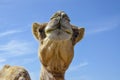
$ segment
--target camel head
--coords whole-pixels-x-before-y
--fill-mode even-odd
[[[42,41],[46,38],[53,40],[59,41],[62,40],[67,40],[71,39],[71,41],[73,44],[73,45],[75,44],[83,38],[84,32],[84,28],[79,28],[71,24],[70,25],[70,20],[67,14],[63,11],[59,11],[55,13],[55,15],[54,13],[50,19],[51,20],[47,23],[39,24],[41,23],[33,23],[33,26],[32,31],[36,39],[40,41],[42,44]]]

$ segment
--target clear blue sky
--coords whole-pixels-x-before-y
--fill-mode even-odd
[[[6,64],[24,66],[29,72],[32,78],[32,80],[39,80],[40,67],[40,63],[38,58],[37,55],[38,48],[38,44],[37,40],[34,39],[31,32],[31,26],[33,22],[48,22],[51,15],[55,12],[59,10],[62,10],[66,12],[69,16],[71,20],[71,23],[80,27],[84,27],[86,30],[84,39],[75,46],[75,55],[73,60],[65,76],[66,80],[120,80],[120,26],[120,0],[0,0],[0,67],[1,67]]]

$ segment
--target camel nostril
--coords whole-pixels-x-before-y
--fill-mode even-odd
[[[61,29],[61,26],[58,26],[58,29]]]
[[[58,23],[57,28],[60,29],[61,29],[61,25],[62,24]]]

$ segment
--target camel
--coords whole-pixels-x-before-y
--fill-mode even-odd
[[[32,28],[32,32],[34,36],[39,42],[40,45],[38,51],[39,49],[38,54],[41,64],[40,80],[65,80],[64,75],[65,77],[65,73],[69,66],[73,58],[74,54],[74,48],[75,44],[79,42],[83,38],[85,30],[84,28],[81,28],[71,24],[70,21],[70,19],[67,14],[63,11],[56,11],[58,12],[54,13],[52,17],[51,17],[49,22],[45,23],[33,23]]]
[[[23,67],[18,66],[14,66],[6,65],[0,70],[0,80],[31,80],[28,72],[27,73],[27,69],[26,71]]]

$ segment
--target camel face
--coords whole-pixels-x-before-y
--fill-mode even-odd
[[[72,38],[73,30],[72,32],[72,27],[71,27],[69,18],[66,13],[62,11],[59,11],[57,12],[52,16],[50,21],[48,23],[45,29],[46,38],[47,36],[49,39],[56,40],[67,40]]]
[[[48,23],[44,23],[40,24],[41,23],[33,23],[32,30],[32,32],[35,38],[40,41],[41,45],[43,41],[43,40],[48,39],[58,41],[63,40],[61,41],[66,40],[71,40],[71,42],[73,45],[73,46],[83,38],[85,29],[84,28],[80,28],[74,25],[70,24],[70,20],[68,16],[65,12],[61,11],[59,11],[54,14],[53,15]]]

